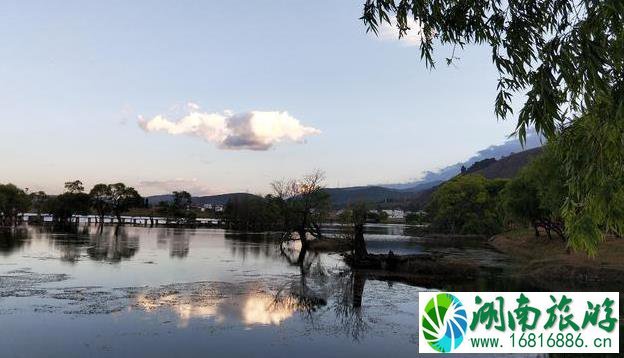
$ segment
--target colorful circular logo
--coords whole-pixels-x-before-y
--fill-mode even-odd
[[[435,296],[426,304],[422,320],[423,335],[430,346],[435,350],[442,353],[450,352],[458,347],[462,342],[467,326],[467,316],[466,311],[463,305],[454,295],[443,293]]]

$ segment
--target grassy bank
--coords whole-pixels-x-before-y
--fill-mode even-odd
[[[319,252],[333,252],[344,253],[347,263],[354,268],[365,271],[376,277],[390,277],[399,281],[414,282],[426,285],[427,281],[444,282],[453,282],[456,277],[469,280],[479,277],[486,281],[492,279],[511,279],[514,284],[509,288],[523,288],[548,291],[624,291],[624,239],[610,238],[600,244],[596,257],[589,257],[585,252],[575,252],[569,249],[564,241],[555,236],[549,240],[545,234],[536,239],[533,230],[525,229],[498,234],[489,239],[479,235],[467,235],[463,236],[427,234],[424,239],[437,245],[456,247],[458,244],[470,241],[477,241],[489,245],[507,257],[509,263],[500,268],[493,276],[487,276],[492,272],[492,268],[478,258],[457,257],[437,254],[396,255],[370,254],[361,262],[354,262],[349,254],[352,249],[352,242],[345,239],[333,238],[315,239],[309,241],[311,250]]]
[[[624,287],[624,239],[610,238],[601,244],[596,257],[590,257],[586,254],[569,250],[564,241],[555,237],[551,240],[544,236],[536,238],[531,230],[519,230],[494,236],[491,240],[491,244],[498,250],[508,255],[517,266],[517,270],[514,275],[540,288],[550,290],[576,290],[621,291]]]

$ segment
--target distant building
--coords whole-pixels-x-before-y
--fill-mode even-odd
[[[405,212],[402,210],[398,209],[395,209],[391,210],[382,210],[388,215],[388,219],[393,220],[404,220],[405,218]]]
[[[216,212],[223,212],[224,210],[224,206],[220,204],[204,204],[202,208],[202,211],[209,210]]]

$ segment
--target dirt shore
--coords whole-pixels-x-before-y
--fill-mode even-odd
[[[548,290],[587,290],[610,291],[624,291],[624,239],[610,238],[601,243],[596,257],[590,257],[585,253],[571,251],[563,241],[557,238],[550,240],[544,236],[537,238],[528,230],[505,233],[494,236],[490,242],[496,249],[508,255],[517,266],[517,270],[514,275],[536,287]]]
[[[624,239],[610,238],[601,244],[596,257],[589,257],[586,253],[571,251],[564,242],[556,237],[550,240],[544,235],[536,239],[532,230],[518,230],[497,235],[489,239],[474,236],[457,238],[446,235],[440,235],[435,238],[427,237],[428,240],[444,243],[456,242],[460,239],[486,241],[496,250],[508,257],[510,266],[498,274],[514,280],[519,287],[526,287],[530,289],[549,291],[613,291],[624,292]],[[400,277],[400,281],[423,281],[423,277],[443,277],[445,281],[452,281],[456,277],[468,278],[481,276],[481,262],[475,261],[455,259],[441,255],[398,255],[389,260],[388,255],[369,255],[364,261],[357,264],[350,260],[351,241],[332,238],[311,240],[310,249],[321,252],[344,252],[346,260],[353,268],[368,271],[376,276]]]

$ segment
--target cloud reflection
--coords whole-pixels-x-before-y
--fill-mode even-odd
[[[274,294],[267,290],[249,284],[237,285],[221,283],[204,283],[199,283],[176,285],[159,289],[149,289],[136,295],[134,307],[147,312],[154,312],[158,310],[169,310],[178,317],[178,327],[187,327],[191,319],[211,319],[218,323],[239,323],[245,326],[264,325],[279,325],[292,316],[301,308],[298,301],[293,297]]]

